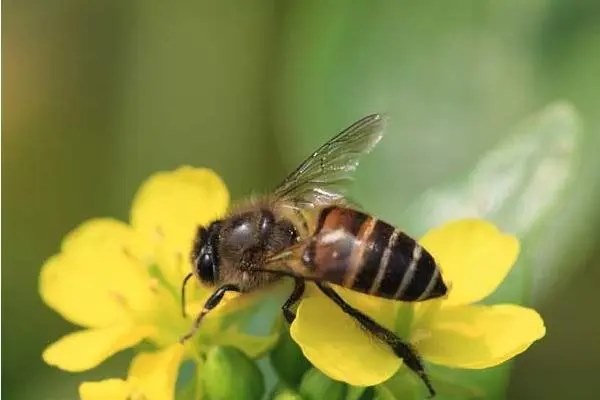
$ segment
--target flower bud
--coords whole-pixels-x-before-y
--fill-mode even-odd
[[[332,380],[315,368],[308,370],[305,374],[300,385],[299,391],[303,399],[308,400],[320,400],[324,399],[331,400],[342,400],[346,397],[347,388],[344,383]]]
[[[275,389],[273,393],[270,398],[272,400],[304,400],[299,393],[288,387],[284,384],[280,383]]]
[[[232,347],[213,347],[208,351],[205,364],[202,368],[201,375],[202,384],[207,398],[211,400],[227,400],[231,399],[250,400],[260,400],[264,393],[265,389],[263,376],[256,364],[241,351]]]
[[[284,329],[281,333],[279,340],[276,346],[270,353],[270,362],[280,378],[283,382],[292,387],[296,387],[300,382],[304,374],[310,367],[310,363],[304,356],[300,348],[291,337],[288,330]]]

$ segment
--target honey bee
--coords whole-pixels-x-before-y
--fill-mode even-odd
[[[411,345],[345,301],[335,290],[332,284],[377,297],[412,302],[436,298],[446,294],[447,289],[438,266],[430,253],[405,233],[389,224],[351,206],[345,195],[347,186],[362,156],[370,152],[382,138],[386,121],[385,116],[374,114],[361,119],[331,139],[312,154],[269,195],[249,202],[232,210],[226,217],[198,229],[191,256],[192,272],[185,277],[182,287],[182,308],[185,303],[184,290],[186,283],[193,275],[204,284],[216,288],[195,320],[192,329],[181,339],[181,343],[192,337],[206,314],[220,303],[226,291],[246,293],[262,288],[285,277],[291,277],[295,283],[292,293],[282,307],[284,317],[290,324],[296,316],[292,308],[303,295],[306,281],[312,281],[329,298],[376,338],[388,345],[399,358],[422,379],[432,397],[435,393],[420,358]]]

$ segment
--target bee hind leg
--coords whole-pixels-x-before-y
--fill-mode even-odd
[[[435,391],[425,371],[421,360],[417,353],[409,344],[404,342],[396,335],[344,301],[333,289],[325,284],[317,282],[317,285],[322,292],[339,306],[344,312],[352,317],[356,320],[367,330],[378,339],[389,345],[396,355],[403,360],[404,364],[419,376],[427,388],[431,397],[435,397]]]
[[[295,320],[296,314],[290,308],[301,298],[303,294],[305,289],[305,285],[304,280],[299,278],[295,278],[295,283],[294,288],[292,292],[289,297],[283,305],[282,308],[283,314],[289,325]]]

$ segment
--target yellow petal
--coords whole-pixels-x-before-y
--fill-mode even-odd
[[[125,255],[130,258],[138,259],[138,261],[142,261],[150,255],[151,249],[148,243],[128,225],[120,221],[110,218],[96,218],[88,220],[72,231],[65,237],[61,245],[61,251],[65,253],[73,252],[86,254],[96,252],[99,250],[109,253],[116,253]]]
[[[178,284],[181,278],[190,268],[188,260],[195,234],[198,226],[207,224],[221,216],[226,212],[229,199],[229,195],[226,187],[222,180],[211,170],[188,167],[182,167],[174,171],[158,173],[152,176],[141,186],[134,199],[131,212],[131,222],[135,229],[140,232],[153,243],[160,246],[163,250],[160,258],[159,265],[168,280]]]
[[[61,253],[49,259],[42,268],[39,284],[39,289],[43,300],[65,318],[77,324],[89,327],[102,327],[132,319],[132,314],[147,309],[152,303],[153,296],[150,287],[150,279],[145,266],[141,260],[143,244],[133,230],[123,223],[109,219],[98,219],[88,221],[77,228],[64,239]]]
[[[127,382],[120,379],[107,379],[96,382],[83,382],[79,387],[79,395],[81,400],[125,400],[129,398],[132,390],[131,385]]]
[[[42,355],[45,362],[61,369],[73,372],[82,371],[93,368],[112,355],[136,344],[153,333],[153,328],[148,326],[141,326],[121,325],[107,328],[98,328],[79,331],[65,336],[46,348]]]
[[[135,387],[136,391],[144,395],[144,399],[153,400],[174,399],[175,384],[180,363],[182,359],[184,347],[177,343],[157,352],[149,353],[140,353],[134,358],[130,367],[128,379]]]
[[[493,224],[482,220],[469,219],[451,222],[428,232],[419,242],[432,254],[441,268],[444,280],[449,288],[448,297],[444,305],[468,304],[479,301],[493,292],[505,278],[515,262],[519,252],[519,241],[513,236],[501,233]]]
[[[438,312],[421,319],[418,311],[415,315],[415,325],[412,332],[411,341],[424,358],[434,363],[460,368],[481,369],[494,366],[508,360],[527,349],[532,343],[545,335],[545,328],[542,318],[535,310],[515,305],[496,305],[492,306],[476,305],[466,305],[440,308]]]
[[[291,336],[300,346],[304,354],[314,366],[333,379],[357,386],[366,386],[375,385],[388,379],[397,371],[401,364],[401,360],[393,354],[389,348],[367,335],[353,319],[342,312],[332,301],[325,297],[316,295],[303,300],[297,310],[297,317],[291,327]]]

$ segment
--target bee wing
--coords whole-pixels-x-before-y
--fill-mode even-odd
[[[341,132],[323,145],[310,156],[275,189],[274,194],[276,199],[292,201],[302,207],[318,207],[337,202],[344,198],[348,183],[352,181],[353,173],[358,167],[361,156],[370,152],[383,136],[385,124],[387,119],[384,115],[374,114],[363,118]]]

